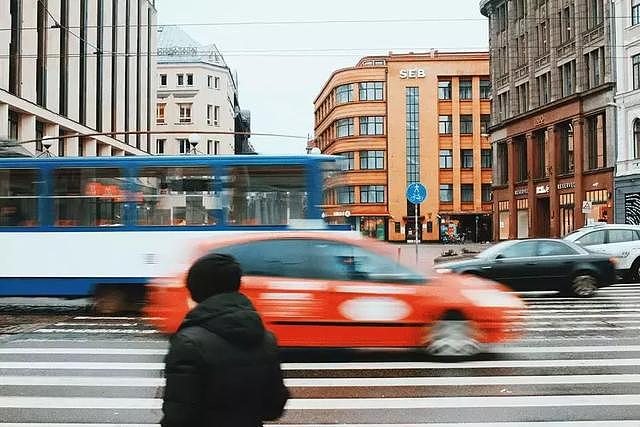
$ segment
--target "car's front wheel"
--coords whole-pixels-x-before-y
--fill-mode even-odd
[[[468,357],[476,355],[480,352],[480,346],[474,337],[474,329],[471,323],[467,320],[456,315],[457,316],[446,316],[435,323],[431,329],[430,340],[426,346],[426,351],[430,356],[439,357]]]
[[[632,283],[635,283],[640,282],[640,257],[633,262],[633,263],[627,275],[627,280]]]
[[[590,274],[586,273],[580,273],[573,277],[571,281],[569,290],[571,294],[578,297],[585,298],[592,297],[597,291],[598,287],[598,283],[597,278]]]

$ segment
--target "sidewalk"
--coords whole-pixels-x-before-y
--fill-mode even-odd
[[[426,267],[433,270],[434,264],[434,259],[442,255],[443,252],[452,250],[458,254],[462,254],[463,248],[473,251],[481,252],[492,245],[492,243],[476,243],[454,244],[426,243],[418,245],[418,262],[422,268]],[[399,257],[406,263],[411,264],[415,263],[415,244],[393,243],[391,244],[399,253]]]

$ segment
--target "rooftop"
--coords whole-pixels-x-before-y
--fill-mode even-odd
[[[179,26],[172,25],[170,26],[158,26],[157,31],[158,39],[157,43],[158,63],[206,63],[226,67],[228,67],[222,55],[214,44],[208,45],[203,45],[194,39]]]

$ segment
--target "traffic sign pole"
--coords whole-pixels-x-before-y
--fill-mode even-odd
[[[408,201],[414,204],[415,211],[414,212],[414,235],[415,243],[416,265],[418,264],[418,255],[419,251],[418,246],[418,236],[419,232],[418,219],[418,205],[423,202],[427,198],[428,194],[427,190],[422,184],[418,183],[413,183],[408,186],[406,192],[406,196]]]
[[[418,242],[418,232],[419,234],[418,227],[418,203],[414,204],[415,210],[415,215],[414,224],[415,230],[414,234],[415,240],[415,249],[416,265],[418,265],[419,255],[418,256],[419,251]]]

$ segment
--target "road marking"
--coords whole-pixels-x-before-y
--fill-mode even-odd
[[[553,326],[553,330],[557,330],[556,325],[560,323],[564,325],[600,325],[608,323],[602,319],[598,319],[596,320],[572,321],[568,321],[564,320],[560,322],[558,321],[529,320],[525,321],[527,325],[544,325]],[[615,322],[615,324],[639,324],[640,320],[613,320],[610,322]]]
[[[496,352],[501,353],[513,354],[522,353],[528,354],[533,353],[597,353],[601,352],[605,353],[620,352],[640,352],[640,345],[614,346],[608,346],[602,345],[598,346],[556,346],[508,346],[496,348]]]
[[[530,311],[545,311],[549,308],[566,308],[587,309],[592,310],[601,308],[605,309],[614,308],[623,308],[627,307],[636,308],[640,305],[637,303],[621,303],[619,304],[592,304],[588,305],[582,304],[556,304],[542,305],[528,306]]]
[[[33,331],[39,333],[76,333],[99,334],[158,334],[159,332],[153,329],[82,329],[68,328],[70,329],[62,328],[44,328]]]
[[[636,427],[640,424],[640,420],[601,420],[599,421],[552,421],[522,422],[502,422],[480,423],[446,423],[378,424],[324,424],[320,425],[316,424],[277,424],[278,427],[395,427],[485,427],[628,427],[626,426]],[[115,424],[101,424],[93,423],[89,424],[67,423],[0,423],[0,427],[113,427]],[[160,427],[160,424],[118,424],[119,427]]]
[[[524,360],[482,361],[458,362],[338,362],[298,363],[282,363],[282,370],[371,370],[394,369],[458,369],[481,368],[546,367],[584,367],[607,366],[640,366],[640,358],[631,358],[625,359],[618,358],[614,359],[558,359]],[[164,370],[164,363],[140,362],[0,362],[0,369],[47,370]]]
[[[605,375],[555,375],[543,376],[447,377],[402,377],[394,378],[390,377],[374,378],[285,378],[285,385],[289,387],[398,387],[421,386],[500,385],[547,385],[570,384],[625,384],[640,383],[640,374],[607,374]],[[7,376],[0,378],[0,385],[5,386],[80,386],[103,387],[163,387],[166,382],[164,378],[106,377],[58,377],[36,376]]]
[[[2,347],[0,350],[0,354],[75,354],[94,355],[98,354],[111,355],[165,355],[168,351],[164,349],[128,348],[55,348],[57,347],[49,348],[6,347]]]
[[[595,318],[603,320],[606,320],[610,318],[631,318],[640,317],[640,313],[628,313],[606,314],[607,315],[599,314],[554,314],[532,313],[527,313],[520,316],[510,316],[510,318],[515,319],[525,320],[529,318],[544,318],[548,319],[555,318],[561,319],[568,318]]]
[[[532,327],[527,325],[520,327],[507,327],[506,329],[510,331],[544,332],[560,331],[569,332],[595,331],[604,330],[617,330],[621,331],[623,330],[627,331],[632,330],[640,330],[640,326],[625,326],[623,327],[612,324],[613,325],[609,325],[586,327],[560,327],[556,326],[550,327]]]
[[[155,317],[137,317],[117,316],[76,316],[72,319],[79,320],[157,320],[161,318]]]
[[[90,423],[92,424],[82,423],[16,423],[0,423],[0,427],[112,427],[115,425],[110,423],[108,424]],[[117,427],[160,427],[160,424],[118,424]]]
[[[285,407],[289,410],[305,410],[320,409],[325,410],[348,409],[356,410],[363,409],[409,409],[432,408],[489,408],[522,407],[556,407],[579,406],[633,406],[640,405],[640,395],[574,395],[540,396],[459,397],[411,398],[334,398],[312,399],[290,399]],[[66,397],[28,397],[6,396],[0,398],[0,408],[47,409],[135,409],[157,410],[162,408],[162,399],[152,398],[102,398]]]
[[[83,326],[88,327],[92,326],[105,327],[123,327],[138,326],[142,323],[96,323],[74,322],[58,322],[52,326]]]

